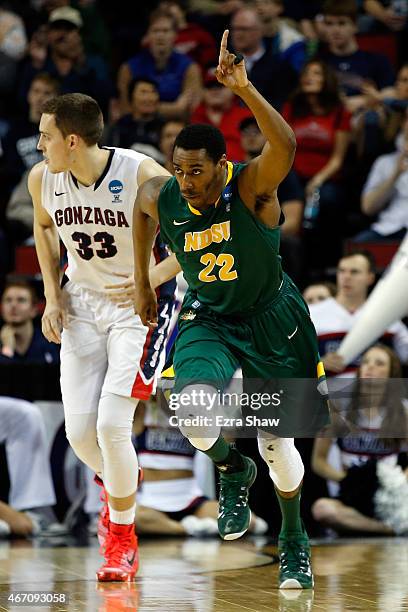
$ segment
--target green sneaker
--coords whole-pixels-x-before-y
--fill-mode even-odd
[[[278,548],[280,561],[279,566],[279,589],[310,589],[314,587],[314,582],[310,560],[311,551],[308,537],[305,531],[301,534],[292,534],[279,537]]]
[[[226,473],[220,472],[220,486],[218,528],[221,537],[225,540],[235,540],[242,536],[247,530],[249,526],[251,517],[251,512],[248,503],[248,499],[249,489],[255,480],[257,473],[256,465],[252,459],[243,456],[246,466],[244,471],[233,473]]]

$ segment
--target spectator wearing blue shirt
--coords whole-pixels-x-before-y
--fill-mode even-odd
[[[0,363],[9,363],[13,361],[19,363],[46,363],[50,364],[59,362],[59,346],[48,342],[42,334],[40,330],[35,327],[33,322],[38,313],[37,308],[37,298],[33,287],[25,279],[15,279],[7,282],[1,298],[1,313],[4,323],[0,330],[0,340],[1,346]]]
[[[85,53],[81,31],[83,22],[79,11],[71,7],[65,6],[53,10],[50,14],[47,30],[44,36],[34,33],[29,46],[29,55],[22,64],[18,95],[23,106],[27,98],[27,93],[34,76],[40,72],[46,72],[59,81],[61,88],[61,94],[79,92],[89,95],[97,100],[105,116],[107,115],[110,98],[114,96],[114,87],[109,77],[106,62],[98,55]]]
[[[177,26],[173,16],[169,13],[159,10],[152,13],[146,39],[149,46],[122,64],[119,70],[117,83],[122,115],[129,112],[128,86],[133,79],[147,78],[158,83],[158,87],[160,99],[159,114],[166,119],[176,119],[183,118],[197,106],[201,98],[202,90],[202,81],[200,68],[186,55],[173,50],[177,34]]]
[[[254,4],[262,22],[264,41],[267,49],[271,49],[273,53],[283,57],[287,60],[295,70],[299,72],[305,62],[307,50],[306,43],[302,34],[290,24],[280,17],[284,10],[284,4],[283,0],[255,0]]]
[[[346,105],[348,110],[353,113],[365,107],[364,86],[368,83],[374,84],[380,90],[393,84],[395,77],[394,72],[388,59],[383,55],[360,50],[356,39],[357,27],[357,3],[353,0],[326,0],[323,6],[322,12],[324,19],[323,24],[324,32],[328,47],[319,53],[322,59],[329,64],[336,70],[341,88],[346,97]]]

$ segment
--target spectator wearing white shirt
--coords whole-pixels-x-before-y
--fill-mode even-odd
[[[309,306],[311,317],[317,332],[319,347],[319,351],[327,373],[333,375],[354,375],[359,365],[359,357],[346,367],[342,357],[336,352],[342,341],[361,314],[367,298],[368,291],[375,281],[375,263],[372,255],[368,252],[361,250],[342,257],[339,261],[337,267],[337,291],[336,296]],[[408,328],[400,321],[396,321],[387,329],[382,337],[381,342],[392,347],[403,364],[408,362]]]
[[[397,240],[404,238],[408,224],[408,113],[406,113],[401,133],[397,139],[397,151],[379,157],[373,165],[363,190],[361,206],[363,212],[367,215],[372,216],[377,215],[377,220],[366,230],[361,232],[354,238],[354,242]]]

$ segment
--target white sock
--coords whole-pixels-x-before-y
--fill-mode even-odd
[[[109,511],[110,521],[116,524],[130,525],[134,522],[136,505],[135,504],[130,508],[126,510],[122,511],[118,511],[113,509],[109,503]]]

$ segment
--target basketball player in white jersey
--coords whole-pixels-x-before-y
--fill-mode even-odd
[[[117,284],[112,302],[106,288],[118,282],[118,275],[131,277],[133,272],[132,227],[133,207],[139,185],[154,176],[169,174],[151,158],[131,150],[99,148],[98,143],[102,135],[103,118],[96,100],[81,94],[68,94],[51,99],[43,106],[38,147],[45,160],[33,167],[29,177],[29,188],[34,204],[34,237],[43,278],[46,304],[42,320],[42,332],[50,342],[61,343],[61,385],[67,437],[76,455],[97,474],[108,496],[108,504],[103,511],[99,534],[102,539],[105,562],[96,574],[99,581],[128,581],[134,578],[138,566],[137,541],[134,531],[135,497],[138,481],[138,462],[131,438],[133,416],[139,399],[148,399],[155,387],[156,376],[160,374],[164,359],[163,349],[173,304],[174,280],[161,285],[157,292],[161,307],[158,325],[153,331],[142,325],[140,318],[134,315],[132,304],[128,302],[129,282]],[[153,269],[151,280],[154,287],[164,280],[172,278],[179,268],[173,259],[169,258]],[[68,252],[67,282],[61,290],[59,236]],[[157,240],[153,253],[157,261],[165,256]]]

